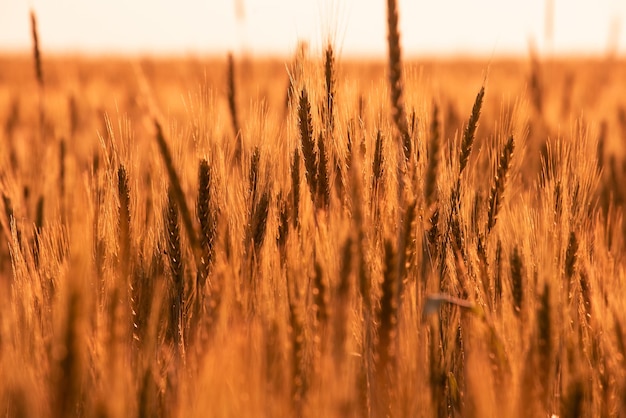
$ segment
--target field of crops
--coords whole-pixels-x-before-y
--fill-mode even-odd
[[[268,416],[352,417],[383,416],[546,417],[619,416],[626,407],[626,219],[626,96],[626,63],[614,58],[547,59],[532,51],[526,59],[404,61],[391,35],[388,62],[344,60],[331,44],[321,51],[297,47],[289,60],[252,60],[242,56],[178,59],[80,58],[45,55],[0,56],[0,415],[10,417],[253,417]]]

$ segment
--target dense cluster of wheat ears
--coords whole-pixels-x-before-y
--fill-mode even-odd
[[[346,77],[331,41],[317,60],[302,45],[279,82],[263,87],[263,77],[243,79],[256,64],[229,55],[216,87],[209,81],[215,71],[202,67],[205,81],[183,100],[185,113],[175,113],[179,92],[168,97],[155,80],[159,69],[147,62],[136,64],[117,118],[96,110],[101,124],[85,122],[91,101],[117,93],[81,73],[75,77],[85,88],[70,94],[58,73],[50,78],[40,48],[35,14],[31,12],[35,76],[30,82],[34,94],[17,95],[0,114],[0,194],[0,415],[14,417],[122,417],[267,416],[382,417],[617,416],[626,407],[625,276],[626,221],[624,217],[626,166],[608,146],[613,120],[594,112],[600,129],[582,117],[571,119],[574,81],[565,82],[560,103],[545,82],[549,67],[532,52],[527,94],[513,104],[499,103],[486,78],[449,99],[411,64],[403,64],[397,1],[387,0],[388,63],[381,83]],[[277,101],[253,98],[254,92],[281,90]],[[626,112],[620,106],[616,123],[626,135]],[[58,110],[59,97],[68,99],[67,113]],[[9,91],[0,76],[0,92]],[[557,130],[568,119],[569,131]]]

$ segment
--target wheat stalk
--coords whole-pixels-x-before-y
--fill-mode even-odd
[[[562,184],[560,180],[558,180],[555,185],[554,190],[554,204],[555,222],[561,218],[563,207],[563,201]]]
[[[596,151],[597,166],[599,171],[602,172],[605,162],[606,143],[607,139],[608,131],[608,125],[606,120],[602,120],[600,127],[600,131],[598,137]]]
[[[397,307],[398,309],[397,294],[398,286],[396,253],[390,241],[386,240],[384,244],[384,270],[382,286],[382,295],[380,299],[380,308],[377,321],[378,327],[378,340],[376,350],[376,356],[378,360],[377,368],[380,374],[388,372],[387,368],[395,356],[395,351],[394,342],[396,333],[397,321]]]
[[[65,321],[65,328],[62,336],[63,340],[60,343],[64,349],[57,361],[58,361],[55,378],[52,384],[51,390],[54,395],[54,407],[55,416],[70,416],[75,415],[77,406],[81,401],[80,397],[82,382],[83,367],[81,355],[82,347],[79,323],[82,309],[80,292],[70,284]]]
[[[130,229],[131,225],[130,208],[130,194],[127,173],[124,165],[120,165],[117,172],[118,176],[118,193],[119,205],[118,228],[118,236],[120,252],[119,256],[120,260],[121,272],[123,280],[128,280],[130,273],[131,234]]]
[[[79,125],[79,118],[78,107],[75,96],[73,94],[69,96],[68,101],[69,119],[69,123],[70,141],[73,141],[76,137]]]
[[[13,172],[17,172],[19,162],[16,150],[14,135],[20,119],[20,104],[18,96],[13,96],[11,99],[10,108],[4,127],[4,131],[7,139],[7,143],[10,166]]]
[[[494,301],[493,306],[497,311],[501,305],[502,297],[502,289],[503,291],[502,282],[503,267],[502,256],[502,243],[499,239],[496,246],[495,263],[494,284],[493,295],[493,299]]]
[[[291,66],[287,69],[288,75],[288,82],[285,97],[285,114],[287,116],[293,103],[294,97],[297,97],[296,86],[302,77],[304,63],[307,57],[307,52],[308,48],[306,42],[301,41],[298,44]]]
[[[141,417],[157,416],[159,411],[158,401],[159,389],[153,375],[152,367],[148,366],[140,379],[138,394],[138,416]]]
[[[537,314],[537,325],[538,331],[537,348],[539,356],[538,373],[539,381],[542,387],[544,410],[549,410],[549,402],[551,395],[551,391],[553,355],[554,348],[552,343],[553,333],[550,293],[550,287],[548,283],[545,283],[543,292]]]
[[[398,286],[396,254],[390,241],[385,239],[384,249],[385,257],[382,290],[380,301],[380,309],[377,316],[377,339],[374,356],[376,363],[376,385],[373,397],[375,401],[375,412],[377,416],[388,415],[389,411],[389,401],[391,390],[395,383],[396,347],[398,317]]]
[[[294,150],[291,166],[291,186],[292,208],[292,215],[291,213],[292,224],[294,228],[298,227],[300,223],[299,217],[300,195],[300,154],[298,149]]]
[[[41,236],[43,231],[44,217],[44,196],[39,196],[36,206],[35,225],[34,235],[33,240],[33,256],[35,267],[39,268],[40,256]]]
[[[19,247],[22,243],[22,238],[21,229],[18,224],[14,212],[14,210],[11,198],[7,195],[3,193],[2,198],[4,206],[6,219],[6,223],[7,227],[5,231],[6,236],[11,237],[14,233]]]
[[[292,374],[292,401],[295,413],[295,416],[301,416],[304,401],[308,387],[308,379],[305,366],[304,350],[305,336],[304,326],[302,316],[293,298],[289,295],[289,322],[291,338],[291,352]]]
[[[59,193],[61,200],[65,200],[66,190],[66,157],[67,151],[66,142],[63,138],[59,142],[59,177],[58,181],[59,189]]]
[[[233,130],[233,134],[236,142],[236,146],[234,154],[234,161],[240,161],[243,150],[243,146],[237,109],[236,100],[235,64],[234,63],[234,59],[232,53],[229,53],[227,59],[227,88],[228,106],[231,118],[231,122]]]
[[[590,281],[586,269],[584,269],[579,273],[581,293],[583,305],[584,310],[587,318],[590,319],[592,318],[592,311],[591,286]]]
[[[350,279],[353,267],[353,241],[352,237],[348,236],[341,249],[341,255],[339,281],[336,291],[336,300],[334,312],[334,354],[335,362],[338,366],[342,362],[345,351],[346,332],[348,315],[348,306],[351,286]]]
[[[179,209],[182,220],[190,245],[192,249],[196,266],[201,266],[200,256],[198,252],[198,240],[193,226],[192,219],[178,175],[174,165],[173,159],[166,140],[164,136],[160,122],[155,117],[154,124],[156,132],[155,136],[161,156],[165,164],[170,182],[171,193],[172,197],[176,200],[176,204]]]
[[[276,242],[278,246],[281,258],[281,264],[284,265],[286,258],[286,248],[287,240],[289,233],[289,205],[281,191],[277,199],[278,203],[277,204],[279,215],[278,235],[276,238]]]
[[[584,384],[580,378],[574,378],[569,384],[563,400],[563,406],[561,409],[561,416],[564,418],[579,418],[585,416],[583,409],[585,394]]]
[[[439,110],[436,103],[433,108],[433,113],[430,130],[430,138],[428,150],[428,162],[425,179],[424,192],[424,197],[426,208],[430,209],[435,203],[436,199],[436,192],[437,174],[439,162],[440,139],[439,116]]]
[[[513,301],[514,314],[519,317],[521,313],[523,301],[523,262],[518,247],[515,246],[510,259],[511,281],[511,285]]]
[[[540,64],[535,49],[531,47],[530,52],[531,68],[531,72],[529,81],[531,93],[532,104],[535,110],[537,115],[541,117],[543,116],[544,94],[540,72]]]

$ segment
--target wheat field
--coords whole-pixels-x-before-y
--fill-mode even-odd
[[[0,415],[8,417],[459,417],[605,417],[626,415],[625,269],[626,139],[626,64],[618,59],[547,59],[532,51],[527,59],[457,60],[403,60],[395,5],[388,1],[388,62],[343,60],[331,42],[320,52],[299,45],[290,61],[229,56],[206,59],[107,59],[49,56],[39,49],[33,13],[34,55],[0,57]]]

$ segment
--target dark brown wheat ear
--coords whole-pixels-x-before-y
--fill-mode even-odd
[[[521,254],[518,247],[516,245],[510,258],[511,284],[511,290],[513,301],[514,314],[519,317],[523,307],[523,299],[524,282],[523,284],[524,267]]]
[[[249,189],[250,201],[252,205],[256,200],[258,186],[260,173],[260,151],[259,146],[255,147],[252,155],[250,158],[249,184]]]
[[[324,110],[325,112],[325,120],[326,138],[331,141],[334,137],[335,119],[336,82],[335,77],[335,59],[332,45],[329,43],[326,47],[324,55],[324,75],[326,91],[326,98]]]
[[[217,223],[217,211],[213,206],[211,198],[213,185],[211,173],[211,168],[207,159],[202,159],[199,164],[198,175],[198,194],[196,204],[196,210],[200,228],[200,237],[199,242],[201,254],[201,263],[197,283],[197,291],[201,294],[213,263],[214,249],[214,243],[216,235]]]
[[[437,104],[434,104],[430,132],[430,138],[428,150],[428,161],[424,187],[424,197],[427,210],[431,211],[431,207],[435,204],[437,197],[437,192],[436,188],[438,167],[439,163],[439,155],[441,146],[440,139],[439,110]]]
[[[131,241],[130,228],[131,224],[130,211],[130,192],[126,168],[123,164],[118,167],[118,194],[119,204],[118,231],[120,255],[120,264],[123,280],[128,280],[130,273]]]
[[[300,154],[297,148],[294,151],[291,163],[291,200],[292,206],[291,215],[292,227],[297,228],[300,224],[299,216],[300,196]]]
[[[31,32],[33,44],[33,52],[35,68],[35,72],[37,81],[39,88],[43,88],[44,84],[41,56],[36,16],[34,11],[32,9],[30,12]]]
[[[378,130],[376,135],[375,148],[373,160],[372,165],[372,191],[374,195],[381,184],[384,171],[384,159],[383,140],[383,136],[382,131]]]
[[[270,201],[270,195],[268,191],[265,191],[254,205],[253,209],[250,215],[246,233],[246,251],[254,257],[258,256],[258,254],[264,242],[266,233]]]
[[[330,202],[330,191],[329,168],[329,163],[327,146],[325,144],[325,137],[320,133],[318,137],[318,149],[319,153],[317,175],[317,208],[328,209]]]
[[[228,69],[227,70],[227,86],[228,90],[227,94],[228,98],[228,103],[234,137],[236,142],[235,147],[234,158],[235,162],[240,161],[243,151],[243,147],[240,127],[236,101],[235,65],[232,53],[229,53],[227,60]]]
[[[44,89],[44,79],[40,43],[37,24],[37,19],[34,11],[31,9],[30,14],[31,31],[33,46],[33,53],[35,72],[39,93],[39,106],[38,110],[39,114],[39,120],[40,140],[43,140],[45,136],[45,120]]]
[[[511,134],[501,153],[494,183],[491,189],[489,198],[488,211],[487,234],[492,230],[496,223],[498,214],[502,204],[507,174],[509,170],[515,146],[514,138]]]
[[[461,144],[461,149],[459,159],[460,168],[459,169],[459,176],[462,174],[467,164],[473,145],[480,115],[485,91],[485,86],[483,85],[476,97],[468,123],[464,131]]]
[[[171,339],[180,356],[183,352],[183,345],[185,301],[184,267],[183,263],[179,219],[179,209],[173,188],[169,188],[167,196],[167,203],[164,216],[165,220],[165,240],[171,281],[169,286],[170,292],[170,301],[169,324],[168,335]]]
[[[400,37],[398,25],[398,13],[396,0],[387,0],[388,57],[389,71],[389,79],[393,121],[398,131],[406,160],[408,161],[413,151],[412,140],[409,131],[408,122],[404,104]]]
[[[317,165],[317,157],[316,153],[311,112],[311,107],[308,95],[307,90],[303,87],[299,100],[298,113],[299,127],[302,151],[304,159],[306,179],[310,190],[312,201],[315,202],[316,200],[318,174]]]
[[[567,247],[565,257],[565,264],[564,269],[568,292],[571,296],[571,288],[576,270],[578,251],[579,246],[577,237],[575,232],[571,231],[569,235]]]

